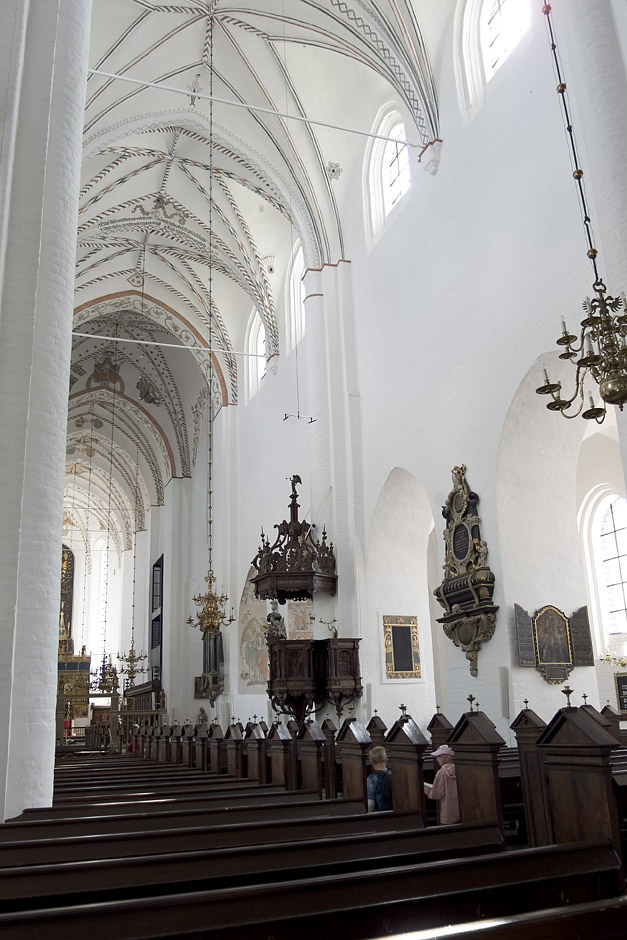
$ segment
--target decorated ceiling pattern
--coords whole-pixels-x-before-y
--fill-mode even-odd
[[[77,237],[76,293],[68,433],[66,527],[89,529],[90,511],[101,517],[113,497],[116,505],[116,544],[127,548],[137,527],[143,528],[150,505],[161,505],[169,479],[190,476],[199,448],[199,436],[209,399],[207,383],[212,374],[214,410],[238,404],[246,361],[242,355],[250,313],[256,309],[265,329],[267,359],[280,353],[280,322],[277,307],[295,240],[301,242],[307,267],[319,267],[348,256],[340,209],[327,164],[339,155],[324,124],[334,97],[345,95],[344,124],[351,125],[350,95],[367,80],[406,114],[408,137],[420,148],[439,137],[437,99],[425,44],[410,0],[256,0],[242,5],[216,0],[170,3],[147,0],[93,0],[90,68],[87,81],[82,176]]]

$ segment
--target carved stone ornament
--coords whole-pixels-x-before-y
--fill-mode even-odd
[[[254,585],[256,597],[263,599],[276,599],[283,605],[287,599],[300,600],[311,598],[316,590],[327,591],[331,596],[335,596],[337,580],[333,543],[327,544],[327,536],[324,528],[320,542],[314,539],[313,531],[315,526],[299,519],[296,485],[303,483],[297,474],[291,477],[290,519],[274,526],[277,531],[277,536],[272,546],[262,531],[260,548],[252,563],[258,574],[250,579]]]
[[[553,605],[546,605],[535,612],[533,616],[516,603],[514,607],[520,666],[535,666],[547,681],[552,684],[560,684],[566,681],[573,669],[578,666],[594,666],[594,657],[587,610],[585,606],[578,609],[568,618],[563,612]]]
[[[445,549],[444,580],[433,593],[445,611],[445,616],[438,618],[447,637],[459,648],[464,651],[469,662],[471,675],[478,676],[477,656],[481,645],[492,637],[495,629],[497,607],[492,602],[494,587],[494,575],[487,564],[487,544],[481,539],[480,520],[477,514],[478,495],[470,490],[465,477],[466,467],[462,465],[452,469],[453,487],[442,510],[447,525],[444,533]]]

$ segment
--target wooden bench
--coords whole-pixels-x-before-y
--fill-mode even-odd
[[[390,865],[417,864],[444,858],[465,857],[503,849],[502,836],[496,827],[476,824],[468,827],[445,827],[440,831],[412,827],[395,831],[338,832],[331,836],[318,836],[314,831],[306,841],[279,842],[218,848],[212,847],[211,851],[194,851],[49,864],[39,864],[0,869],[0,911],[27,909],[41,906],[56,907],[71,904],[154,896],[161,894],[207,887],[222,888],[307,876],[317,871],[325,874],[340,873],[357,862],[362,870]],[[127,845],[132,851],[132,840]]]
[[[104,832],[136,832],[150,829],[181,828],[200,826],[209,827],[220,825],[227,815],[231,822],[254,822],[263,819],[276,821],[280,820],[351,814],[357,811],[360,802],[339,799],[332,801],[309,800],[304,792],[287,793],[279,792],[252,799],[249,794],[238,800],[236,796],[226,797],[212,801],[203,801],[203,807],[195,809],[177,809],[169,804],[161,810],[149,803],[143,810],[121,814],[53,818],[36,820],[23,819],[7,822],[0,827],[0,846],[6,841],[44,839],[73,835],[81,836],[94,835]]]
[[[363,833],[399,832],[416,829],[416,814],[364,813],[359,811],[355,814],[335,816],[330,815],[297,819],[258,819],[251,821],[223,821],[221,825],[178,828],[164,826],[160,829],[123,833],[105,831],[95,835],[57,835],[53,837],[0,842],[0,868],[90,859],[120,858],[160,853],[166,845],[169,853],[199,850],[208,851],[218,848],[279,842],[305,842],[320,838],[331,838]],[[476,824],[479,828],[473,832],[473,827],[455,827],[461,847],[472,846],[475,840],[486,841],[500,849],[503,844],[496,840],[493,826]],[[432,830],[437,835],[442,830]]]
[[[89,818],[138,813],[164,813],[176,810],[208,809],[219,802],[224,806],[235,808],[239,805],[259,803],[265,805],[272,802],[294,803],[313,800],[319,797],[316,792],[299,791],[287,792],[278,785],[261,786],[237,780],[236,785],[188,794],[187,788],[179,788],[178,795],[167,794],[159,795],[150,794],[142,798],[130,797],[121,793],[96,801],[57,803],[50,807],[29,808],[8,823],[28,824],[51,819]]]
[[[49,936],[61,936],[66,940],[108,940],[112,935],[121,940],[142,940],[146,938],[198,936],[228,940],[250,940],[271,935],[276,940],[320,940],[320,936],[341,936],[354,940],[424,927],[433,927],[488,917],[509,916],[551,906],[618,896],[621,864],[611,842],[543,847],[484,856],[362,871],[358,865],[351,871],[220,890],[200,890],[140,899],[13,912],[0,914],[0,932],[3,937],[30,940],[49,940]]]

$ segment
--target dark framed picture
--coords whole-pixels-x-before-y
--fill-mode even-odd
[[[385,652],[385,675],[387,679],[412,679],[421,678],[420,652],[417,620],[417,616],[402,616],[384,615],[383,620],[384,646]]]
[[[627,718],[627,673],[615,673],[614,676],[615,681],[618,710]]]

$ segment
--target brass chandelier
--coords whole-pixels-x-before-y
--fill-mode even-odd
[[[593,298],[586,297],[583,303],[585,315],[581,321],[579,335],[570,333],[562,318],[562,334],[555,342],[563,349],[558,358],[571,361],[575,367],[575,387],[571,397],[563,397],[561,382],[551,382],[546,369],[544,383],[536,389],[537,393],[551,398],[546,407],[551,411],[559,412],[566,418],[580,417],[600,423],[604,420],[608,404],[618,405],[621,411],[627,399],[627,301],[624,294],[614,297],[609,295],[597,267],[598,251],[594,245],[583,180],[567,100],[567,87],[562,77],[551,19],[551,4],[545,3],[542,8],[546,21],[558,84],[557,91],[562,105],[574,168],[573,174],[577,187],[588,248],[587,254],[594,271]],[[585,411],[585,383],[588,376],[597,383],[603,406],[595,405],[592,395],[589,396],[589,406]]]

